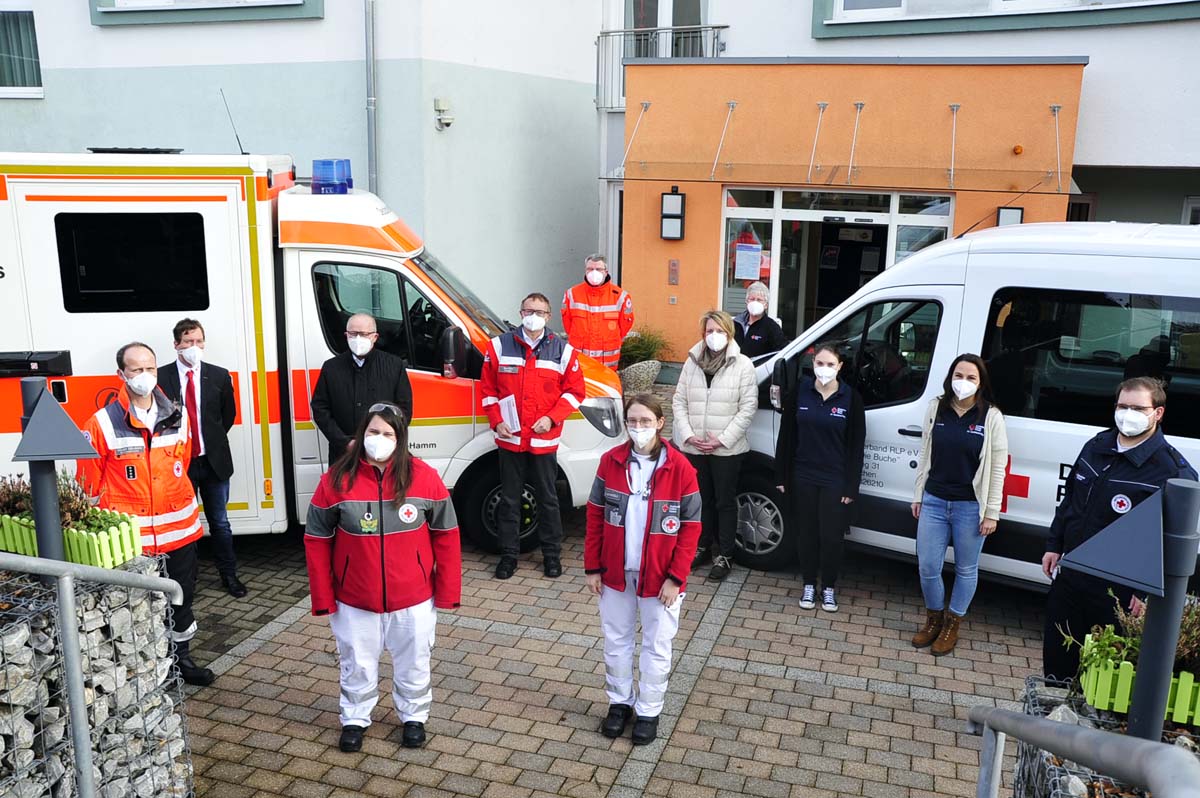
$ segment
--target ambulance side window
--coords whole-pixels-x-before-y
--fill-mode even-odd
[[[846,318],[822,337],[821,343],[832,341],[838,344],[844,359],[842,374],[859,392],[866,408],[899,404],[915,400],[924,394],[940,322],[941,306],[933,300],[894,300],[869,305]],[[801,363],[804,373],[811,375],[812,351],[803,353]]]
[[[324,337],[331,350],[339,354],[348,348],[344,333],[348,319],[355,313],[368,313],[375,318],[379,335],[377,346],[383,350],[404,358],[411,367],[440,373],[442,366],[439,349],[441,333],[450,322],[410,281],[393,271],[364,265],[325,262],[316,264],[313,269],[314,288]]]
[[[54,220],[64,308],[68,313],[99,313],[137,311],[187,311],[206,310],[209,306],[203,216],[195,212],[175,213],[57,213]]]
[[[1126,378],[1147,376],[1166,381],[1168,401],[1163,427],[1168,434],[1200,438],[1200,414],[1184,410],[1200,403],[1200,299],[1141,294],[1014,288],[1002,288],[993,296],[981,354],[987,361],[998,404],[1006,415],[1107,427],[1111,427],[1116,387]]]

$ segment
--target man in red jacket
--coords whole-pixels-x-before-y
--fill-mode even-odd
[[[585,260],[585,281],[568,289],[564,295],[561,312],[564,331],[573,345],[583,354],[593,357],[607,367],[615,370],[618,366],[622,342],[634,325],[633,304],[630,295],[611,280],[603,255],[595,254]]]
[[[492,339],[486,351],[481,379],[482,405],[496,436],[501,477],[501,501],[497,515],[500,558],[494,575],[498,579],[510,579],[516,570],[519,544],[520,501],[528,478],[538,503],[538,530],[543,553],[543,567],[546,577],[557,578],[562,572],[560,559],[562,528],[556,489],[557,467],[556,452],[565,419],[578,410],[585,397],[584,382],[574,347],[545,327],[552,310],[547,296],[534,292],[523,298],[520,311],[523,326]]]

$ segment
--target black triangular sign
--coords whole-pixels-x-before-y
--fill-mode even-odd
[[[13,458],[13,462],[32,461],[92,459],[99,458],[98,454],[50,392],[44,389],[37,401]]]
[[[1061,566],[1085,573],[1156,596],[1162,596],[1164,583],[1163,560],[1162,493],[1160,489],[1067,554],[1060,560]],[[1117,496],[1114,501],[1124,498]]]

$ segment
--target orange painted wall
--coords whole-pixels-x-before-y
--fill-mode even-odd
[[[622,282],[635,298],[639,327],[652,327],[667,334],[673,350],[667,357],[678,361],[699,338],[698,316],[719,303],[722,240],[721,205],[725,185],[792,186],[805,184],[826,189],[934,190],[955,195],[955,235],[983,218],[975,229],[994,225],[997,206],[1023,206],[1025,222],[1064,220],[1068,194],[1058,192],[1054,120],[1049,105],[1060,104],[1061,173],[1069,185],[1083,65],[961,65],[721,64],[638,65],[626,67],[626,142],[628,146],[642,101],[651,101],[625,163]],[[674,185],[687,196],[685,240],[673,243],[659,238],[660,196]],[[954,190],[949,188],[951,102],[959,102]],[[807,179],[819,101],[830,103],[823,118],[811,184]],[[865,102],[858,133],[852,181],[847,183],[856,101]],[[710,177],[730,99],[737,101],[714,176]],[[680,260],[680,285],[667,285],[668,260]]]

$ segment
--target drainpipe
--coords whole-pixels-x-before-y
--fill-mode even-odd
[[[374,0],[364,0],[366,89],[368,188],[373,193],[378,193],[377,158],[377,125],[375,76],[376,66],[374,42],[374,22],[375,4]]]

